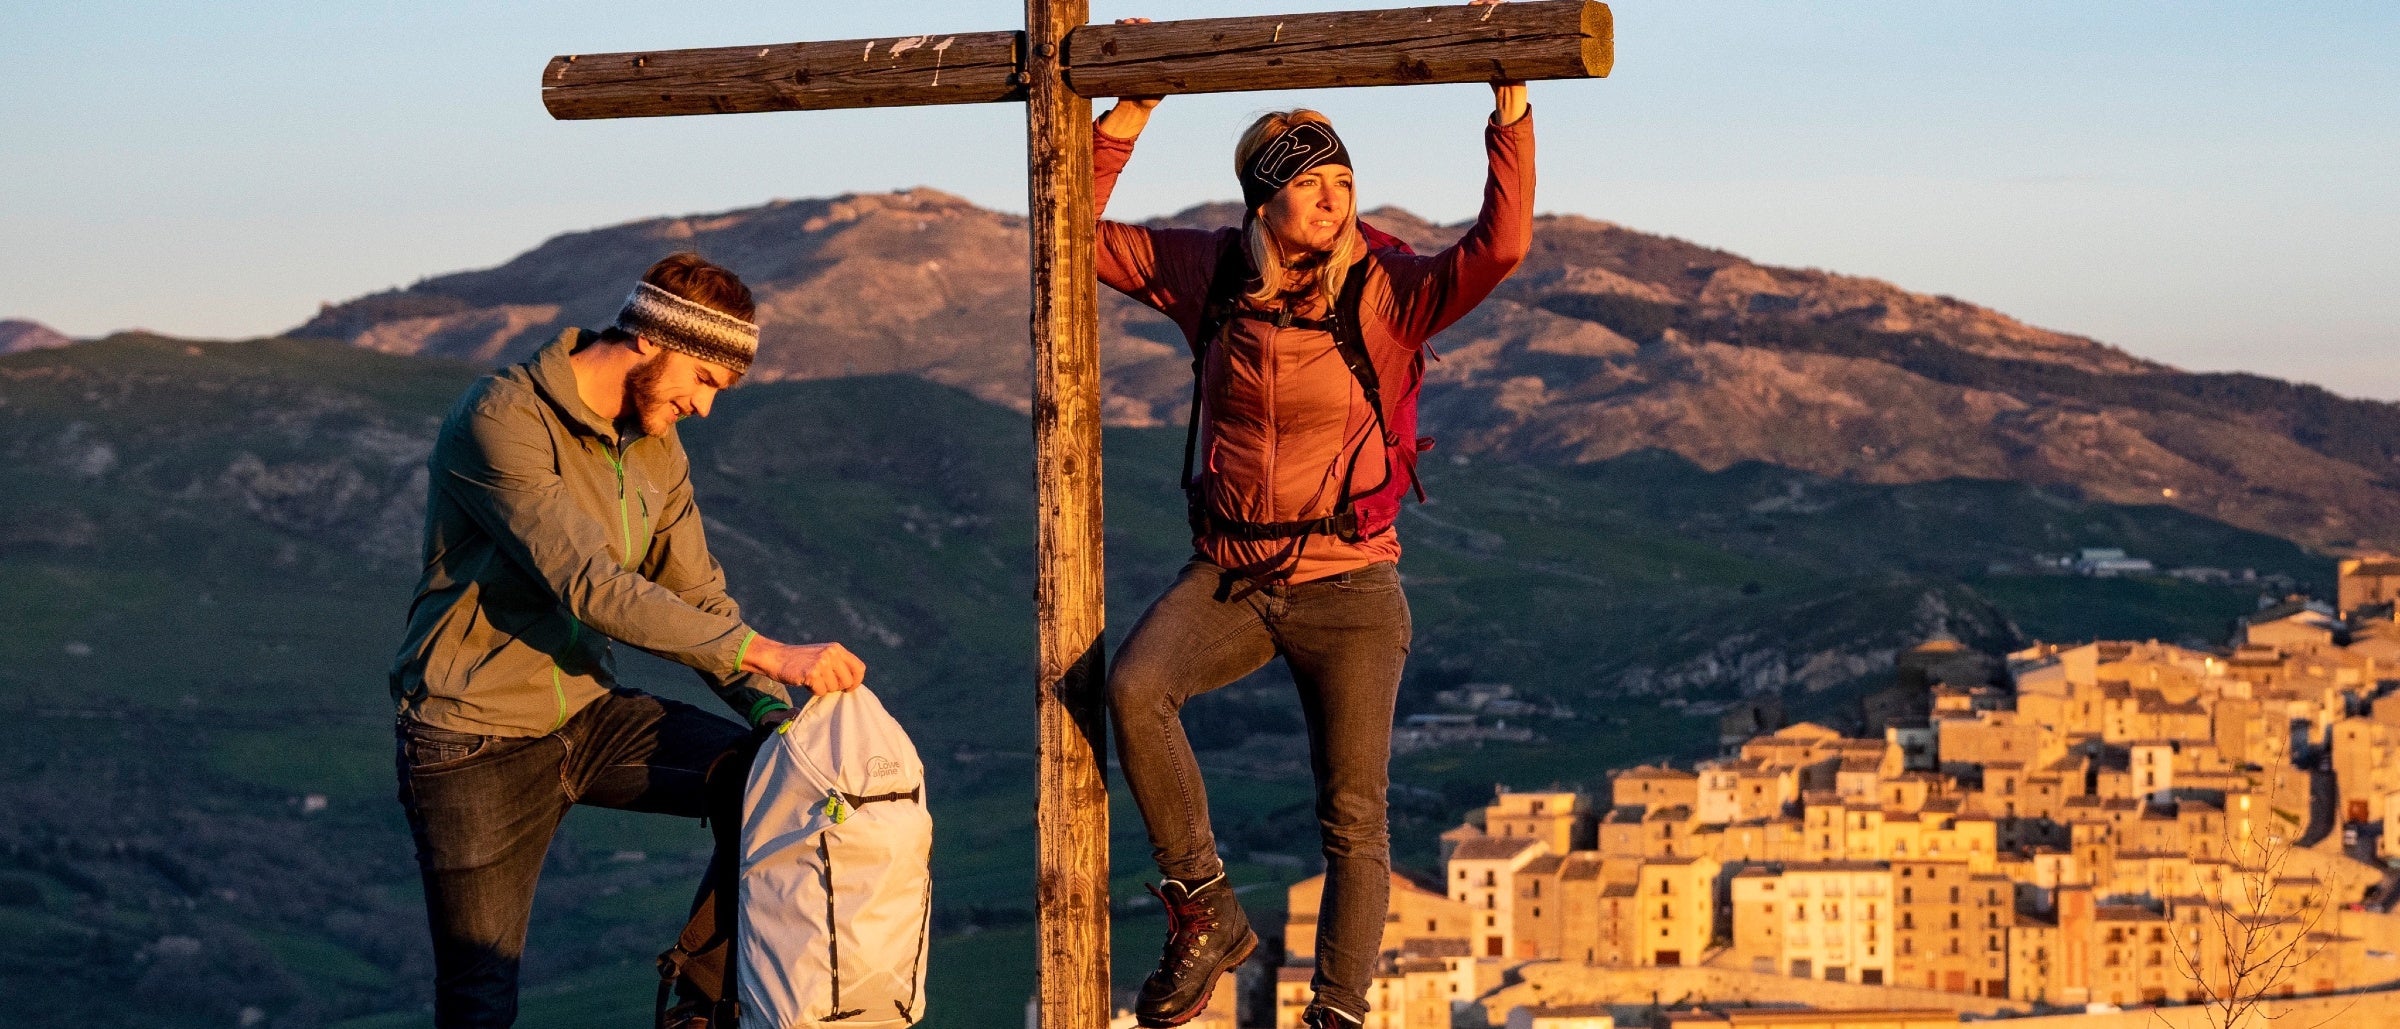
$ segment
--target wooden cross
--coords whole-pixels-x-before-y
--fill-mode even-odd
[[[1088,25],[1088,0],[1027,0],[1026,30],[557,57],[542,72],[543,101],[556,119],[590,119],[1023,101],[1027,109],[1032,298],[1031,328],[1037,513],[1038,718],[1037,881],[1038,987],[1042,1029],[1097,1029],[1109,1022],[1107,794],[1101,770],[1105,750],[1100,390],[1090,98],[1236,91],[1597,77],[1606,75],[1613,61],[1612,19],[1605,4],[1574,0],[1177,21],[1132,25]]]

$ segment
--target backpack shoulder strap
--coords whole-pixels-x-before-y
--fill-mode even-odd
[[[1360,311],[1370,258],[1363,256],[1345,274],[1343,286],[1336,300],[1332,331],[1338,351],[1345,364],[1360,384],[1365,398],[1374,412],[1380,429],[1384,422],[1384,411],[1380,393],[1379,375],[1365,346]],[[1386,445],[1392,445],[1387,437]]]
[[[1392,450],[1404,443],[1391,429],[1380,393],[1379,374],[1365,345],[1361,312],[1364,287],[1371,259],[1363,255],[1346,274],[1336,305],[1332,330],[1338,351],[1346,366],[1357,380],[1375,418],[1380,440],[1386,455],[1387,479],[1390,472]],[[1425,493],[1416,473],[1412,449],[1400,463],[1421,503]],[[1341,510],[1347,512],[1350,504],[1349,473],[1355,471],[1355,455],[1344,477],[1343,493],[1338,502]]]
[[[1204,354],[1215,338],[1235,316],[1243,289],[1249,276],[1249,261],[1243,246],[1241,234],[1237,232],[1227,237],[1221,244],[1204,298],[1201,321],[1194,346],[1196,367],[1199,354]]]
[[[1242,287],[1248,276],[1248,260],[1241,244],[1241,234],[1235,233],[1223,242],[1205,294],[1199,330],[1193,341],[1193,384],[1179,485],[1187,495],[1187,515],[1196,536],[1203,533],[1205,513],[1202,509],[1194,473],[1195,454],[1203,400],[1205,359],[1208,349],[1234,317]]]

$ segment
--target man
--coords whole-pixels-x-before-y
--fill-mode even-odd
[[[616,686],[611,640],[685,664],[752,726],[789,718],[787,685],[821,694],[858,687],[865,666],[837,643],[789,647],[747,627],[706,544],[676,421],[709,413],[717,393],[735,384],[755,357],[758,337],[750,291],[730,272],[688,253],[661,259],[641,277],[612,328],[597,334],[571,328],[525,363],[481,378],[445,418],[431,456],[424,567],[390,683],[397,706],[398,791],[415,840],[435,949],[436,1026],[509,1026],[515,1019],[518,971],[539,868],[559,822],[574,803],[698,818],[708,762],[743,737],[743,726],[687,705]]]

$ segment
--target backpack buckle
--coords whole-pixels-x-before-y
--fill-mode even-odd
[[[1330,523],[1335,535],[1344,542],[1355,545],[1363,541],[1364,537],[1360,530],[1359,519],[1355,510],[1346,510],[1330,517]]]

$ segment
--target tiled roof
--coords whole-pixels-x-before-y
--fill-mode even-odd
[[[1597,853],[1589,851],[1578,851],[1569,855],[1561,872],[1562,879],[1573,881],[1598,879],[1601,869],[1601,861]]]
[[[1519,837],[1505,838],[1487,837],[1462,841],[1453,853],[1453,860],[1503,860],[1512,858],[1525,850],[1537,845],[1539,841],[1531,837]]]
[[[1889,871],[1888,863],[1877,861],[1847,860],[1817,862],[1791,862],[1784,865],[1785,873],[1828,872]]]
[[[1616,773],[1616,779],[1694,781],[1698,778],[1696,773],[1665,767],[1645,764]]]
[[[1459,938],[1411,938],[1403,942],[1401,953],[1409,957],[1434,958],[1471,956],[1471,948],[1466,940]]]

